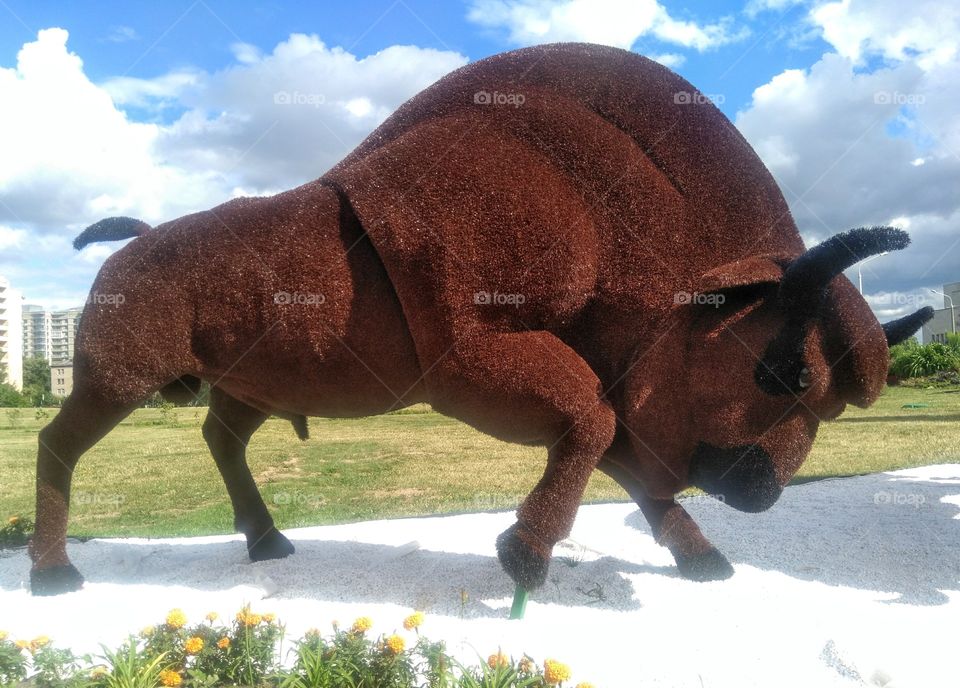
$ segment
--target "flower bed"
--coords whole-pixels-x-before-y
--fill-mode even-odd
[[[75,656],[70,650],[56,648],[46,636],[16,641],[0,630],[0,686],[15,686],[26,679],[41,688],[213,688],[219,686],[258,686],[274,688],[531,688],[562,686],[572,675],[569,667],[555,659],[545,659],[542,666],[526,655],[515,660],[498,650],[482,663],[466,667],[446,653],[444,642],[432,642],[418,632],[425,615],[415,611],[402,621],[404,631],[372,638],[368,633],[374,624],[369,617],[359,617],[346,630],[334,621],[331,635],[312,628],[298,640],[286,640],[283,625],[270,613],[256,613],[246,605],[226,624],[212,611],[201,623],[190,624],[181,609],[171,610],[162,623],[145,628],[116,649],[103,648],[101,656]],[[581,683],[575,688],[592,688],[589,684]]]

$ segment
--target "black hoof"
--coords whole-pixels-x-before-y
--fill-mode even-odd
[[[711,549],[701,554],[695,555],[682,555],[674,553],[678,570],[683,577],[689,580],[700,582],[723,580],[730,578],[734,572],[733,567],[722,553],[716,549]]]
[[[496,545],[499,559],[503,568],[517,585],[528,591],[536,590],[545,582],[549,565],[549,558],[537,553],[534,548],[524,538],[534,540],[534,536],[517,522],[505,531],[497,538]]]
[[[249,556],[252,561],[260,561],[284,558],[294,553],[295,549],[293,545],[284,535],[274,528],[273,528],[264,535],[252,541],[248,536],[248,552]]]
[[[78,590],[83,586],[84,578],[72,564],[56,566],[30,571],[31,591],[34,596],[50,596],[57,595]]]

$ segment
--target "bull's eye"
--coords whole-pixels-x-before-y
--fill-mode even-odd
[[[808,368],[804,367],[800,372],[798,380],[798,386],[803,389],[809,387],[811,383],[810,378],[810,372]]]

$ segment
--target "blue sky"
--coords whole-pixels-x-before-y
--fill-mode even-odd
[[[408,97],[457,66],[516,47],[555,40],[584,40],[616,45],[659,59],[711,96],[750,141],[776,177],[808,243],[855,225],[897,222],[915,236],[909,254],[875,260],[864,270],[865,292],[882,320],[926,304],[942,305],[928,290],[960,278],[960,154],[960,55],[960,12],[952,2],[917,0],[908,22],[894,0],[763,0],[682,2],[649,0],[475,0],[436,2],[415,0],[296,3],[238,1],[57,3],[0,0],[0,272],[24,292],[27,302],[61,307],[81,303],[100,264],[118,245],[99,245],[74,254],[68,242],[83,226],[110,214],[130,214],[155,223],[215,205],[235,195],[272,193],[321,175]],[[279,111],[269,100],[278,87],[323,95],[322,105]]]

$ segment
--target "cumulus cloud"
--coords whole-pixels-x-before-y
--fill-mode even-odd
[[[878,290],[871,301],[880,317],[892,317],[934,300],[928,289],[960,278],[960,132],[960,67],[955,38],[960,30],[960,14],[951,10],[926,13],[918,6],[905,21],[902,5],[893,2],[845,0],[818,5],[808,17],[833,49],[808,69],[785,70],[754,91],[751,103],[737,115],[736,123],[775,176],[806,239],[816,242],[849,227],[874,224],[895,224],[910,230],[914,244],[902,253],[873,261],[862,267],[865,291]]]
[[[746,28],[734,29],[730,18],[704,25],[673,17],[661,3],[655,0],[474,0],[467,16],[471,21],[491,29],[505,29],[512,44],[523,45],[559,41],[582,41],[609,45],[629,50],[641,37],[650,36],[663,42],[701,51],[742,39],[748,34]]]
[[[83,226],[109,215],[132,215],[153,224],[214,205],[233,196],[272,193],[320,176],[402,102],[444,74],[468,61],[457,53],[397,45],[362,59],[340,48],[327,46],[316,36],[293,34],[267,54],[246,43],[232,46],[235,62],[217,73],[187,68],[145,79],[122,77],[95,84],[85,75],[82,58],[68,49],[68,31],[51,27],[20,49],[15,66],[0,68],[0,222],[0,264],[0,271],[25,288],[30,298],[30,283],[60,306],[69,295],[83,295],[101,261],[119,245],[100,246],[76,255],[67,243]],[[53,271],[63,283],[54,289],[41,274]],[[133,110],[150,121],[137,121],[126,111]]]

